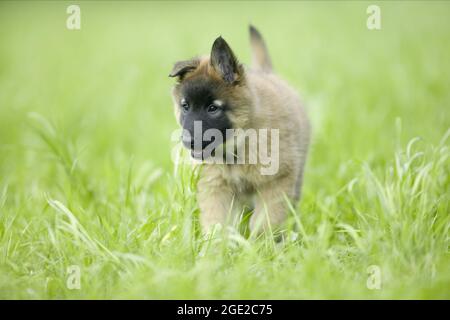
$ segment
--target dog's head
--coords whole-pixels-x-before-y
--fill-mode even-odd
[[[245,128],[249,121],[250,105],[249,91],[246,82],[244,68],[238,61],[224,38],[220,37],[215,40],[209,57],[201,57],[175,63],[169,77],[177,77],[178,81],[172,92],[177,120],[183,129],[182,141],[184,146],[191,150],[191,155],[195,158],[205,159],[204,149],[213,144],[213,149],[227,140],[227,129]],[[222,134],[223,141],[207,134],[213,130]]]

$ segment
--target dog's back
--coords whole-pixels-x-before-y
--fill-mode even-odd
[[[272,63],[267,48],[261,35],[254,27],[250,26],[250,39],[253,60],[252,67],[248,69],[246,73],[247,81],[255,98],[253,108],[253,125],[259,128],[278,129],[280,133],[279,147],[280,153],[280,174],[289,173],[297,177],[296,188],[293,199],[297,200],[299,197],[303,174],[303,168],[305,163],[310,137],[310,124],[302,103],[296,91],[285,81],[273,72]]]

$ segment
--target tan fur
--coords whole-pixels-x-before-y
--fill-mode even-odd
[[[250,221],[251,230],[267,230],[269,226],[273,229],[281,226],[286,219],[287,213],[285,195],[295,203],[299,200],[310,134],[309,122],[297,93],[288,84],[273,73],[266,66],[249,69],[242,69],[239,75],[238,84],[232,85],[223,84],[222,93],[223,97],[233,102],[234,107],[228,115],[232,122],[234,128],[279,129],[280,134],[279,147],[279,169],[276,175],[261,175],[260,164],[203,164],[198,185],[197,197],[201,213],[200,217],[202,227],[206,232],[215,224],[226,224],[236,220],[234,215],[241,212],[242,206],[247,204],[254,207],[254,212]],[[208,57],[200,57],[198,61],[198,66],[183,77],[182,81],[188,81],[197,77],[209,77],[224,82],[211,66]],[[180,97],[176,86],[173,92],[176,114],[179,119],[178,102]],[[269,57],[263,58],[260,51],[258,61],[270,61]]]
[[[252,51],[253,69],[260,70],[268,72],[272,72],[272,64],[269,56],[267,50],[265,43],[261,35],[257,30],[257,29],[252,26],[251,25],[249,29],[250,33],[250,40]]]

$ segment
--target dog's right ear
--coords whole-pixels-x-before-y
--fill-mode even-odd
[[[178,81],[179,79],[181,81],[186,74],[187,73],[196,69],[200,63],[199,59],[190,59],[192,60],[180,61],[175,63],[173,68],[170,74],[169,73],[169,77],[178,77]]]

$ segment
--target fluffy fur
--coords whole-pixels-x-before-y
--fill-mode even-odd
[[[279,150],[270,150],[279,153],[279,171],[274,175],[261,175],[261,164],[216,164],[204,163],[201,170],[197,196],[201,214],[200,219],[203,230],[208,232],[214,224],[226,224],[236,220],[236,214],[241,212],[244,205],[254,210],[250,222],[251,230],[259,231],[267,229],[270,225],[272,229],[280,227],[286,219],[287,211],[285,196],[295,204],[300,198],[303,175],[310,135],[310,125],[300,100],[295,90],[273,72],[272,65],[266,46],[259,32],[250,26],[250,38],[253,54],[253,68],[245,68],[237,60],[227,43],[220,36],[214,43],[210,55],[176,63],[170,75],[179,79],[173,90],[173,98],[176,116],[182,127],[187,127],[186,118],[180,104],[183,99],[191,99],[192,92],[203,92],[212,99],[224,101],[226,106],[222,111],[231,127],[235,129],[279,129]]]

